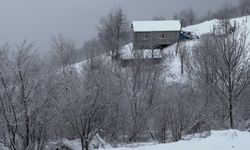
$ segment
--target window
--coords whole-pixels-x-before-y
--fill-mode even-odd
[[[160,39],[164,39],[165,38],[165,34],[164,33],[160,33],[159,36]]]
[[[147,33],[143,33],[141,36],[143,40],[144,38],[144,40],[148,39],[148,34]]]

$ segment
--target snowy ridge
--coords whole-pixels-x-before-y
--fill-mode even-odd
[[[199,24],[188,26],[183,28],[184,31],[190,31],[194,33],[199,36],[203,35],[204,34],[209,33],[213,31],[213,26],[217,24],[220,21],[216,19],[212,19],[214,20],[206,21],[204,22]]]
[[[213,30],[213,26],[218,24],[220,20],[216,19],[212,19],[214,20],[207,21],[197,24],[189,26],[183,28],[184,31],[190,31],[196,34],[196,35],[200,36],[204,34],[211,33]],[[250,29],[250,16],[243,16],[245,17],[232,18],[230,21],[233,23],[235,20],[238,24],[242,25],[246,25],[247,28]]]

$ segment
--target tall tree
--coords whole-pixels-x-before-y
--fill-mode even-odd
[[[238,24],[230,22],[230,20],[224,20],[219,23],[223,30],[219,33],[215,33],[210,36],[209,40],[206,40],[203,47],[201,45],[200,53],[206,54],[206,58],[202,60],[198,57],[195,57],[195,63],[193,63],[194,71],[199,74],[196,78],[202,84],[210,87],[216,95],[216,96],[227,110],[230,122],[230,128],[234,128],[234,107],[236,103],[238,98],[241,94],[246,88],[250,81],[249,72],[250,63],[249,52],[249,43],[247,43],[248,31],[244,26],[245,25],[239,26]]]
[[[101,42],[104,46],[106,50],[106,52],[112,56],[112,58],[116,59],[119,58],[120,54],[120,49],[127,41],[128,43],[129,33],[129,23],[128,23],[126,15],[124,11],[121,7],[119,7],[112,10],[105,16],[101,18],[100,23],[100,24],[97,29],[98,29],[98,36]]]
[[[74,43],[71,39],[67,38],[62,35],[57,36],[52,39],[51,49],[52,53],[51,57],[53,58],[52,60],[55,65],[63,68],[63,72],[65,68],[65,67],[73,63],[73,61],[72,57],[74,53],[75,47]]]
[[[45,108],[48,106],[48,98],[44,91],[43,81],[44,77],[42,73],[43,63],[40,58],[36,55],[33,43],[27,43],[25,40],[21,45],[17,45],[13,55],[9,55],[10,52],[6,46],[1,49],[1,56],[4,56],[0,67],[0,87],[2,92],[0,94],[1,108],[4,110],[1,114],[3,118],[5,128],[7,131],[5,136],[6,136],[8,143],[8,147],[12,150],[29,150],[40,147],[41,149],[44,145],[45,135],[39,133],[39,131],[45,133],[45,124],[43,124],[42,116]],[[41,93],[45,94],[42,96],[39,94]]]

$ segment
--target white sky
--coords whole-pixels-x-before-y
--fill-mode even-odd
[[[108,13],[109,9],[119,6],[123,7],[127,13],[129,20],[148,20],[155,16],[164,16],[170,18],[177,12],[182,9],[192,7],[198,15],[202,15],[206,14],[208,10],[215,10],[224,5],[226,0],[0,0],[0,43],[8,41],[13,44],[20,43],[25,39],[35,42],[40,52],[47,52],[49,48],[50,42],[52,37],[61,34],[73,39],[78,46],[82,46],[83,42],[95,36],[96,34],[96,27],[99,23],[100,17]],[[231,2],[235,2],[237,0],[228,0]]]

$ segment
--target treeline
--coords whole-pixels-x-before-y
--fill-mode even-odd
[[[168,64],[144,64],[142,59],[138,58],[128,67],[122,67],[118,61],[121,54],[121,47],[130,40],[129,25],[124,11],[120,7],[112,10],[100,20],[97,38],[85,43],[84,49],[87,59],[77,66],[72,65],[72,52],[75,48],[72,41],[62,36],[56,37],[52,42],[50,57],[42,58],[37,54],[35,45],[26,41],[14,47],[4,43],[0,48],[0,142],[12,150],[44,150],[47,144],[52,141],[60,143],[63,138],[72,139],[80,139],[83,150],[88,150],[91,140],[98,134],[114,146],[121,143],[127,143],[154,140],[162,143],[180,140],[183,135],[216,129],[226,129],[231,128],[244,129],[248,128],[246,123],[250,118],[250,103],[249,99],[250,89],[250,72],[249,49],[247,41],[247,33],[242,26],[237,26],[233,32],[229,31],[229,22],[224,21],[220,24],[226,29],[223,35],[210,34],[200,38],[201,42],[193,48],[193,54],[186,51],[184,59],[185,69],[184,73],[188,78],[184,83],[174,82],[169,82],[166,73],[169,68]],[[186,50],[185,46],[180,46],[180,52]]]
[[[250,0],[239,0],[238,4],[235,5],[227,1],[225,3],[220,9],[214,12],[210,11],[204,16],[198,17],[194,10],[190,7],[190,8],[182,10],[179,12],[174,14],[173,19],[183,20],[183,26],[186,26],[195,24],[203,22],[208,20],[217,19],[227,19],[244,16],[250,15]]]

